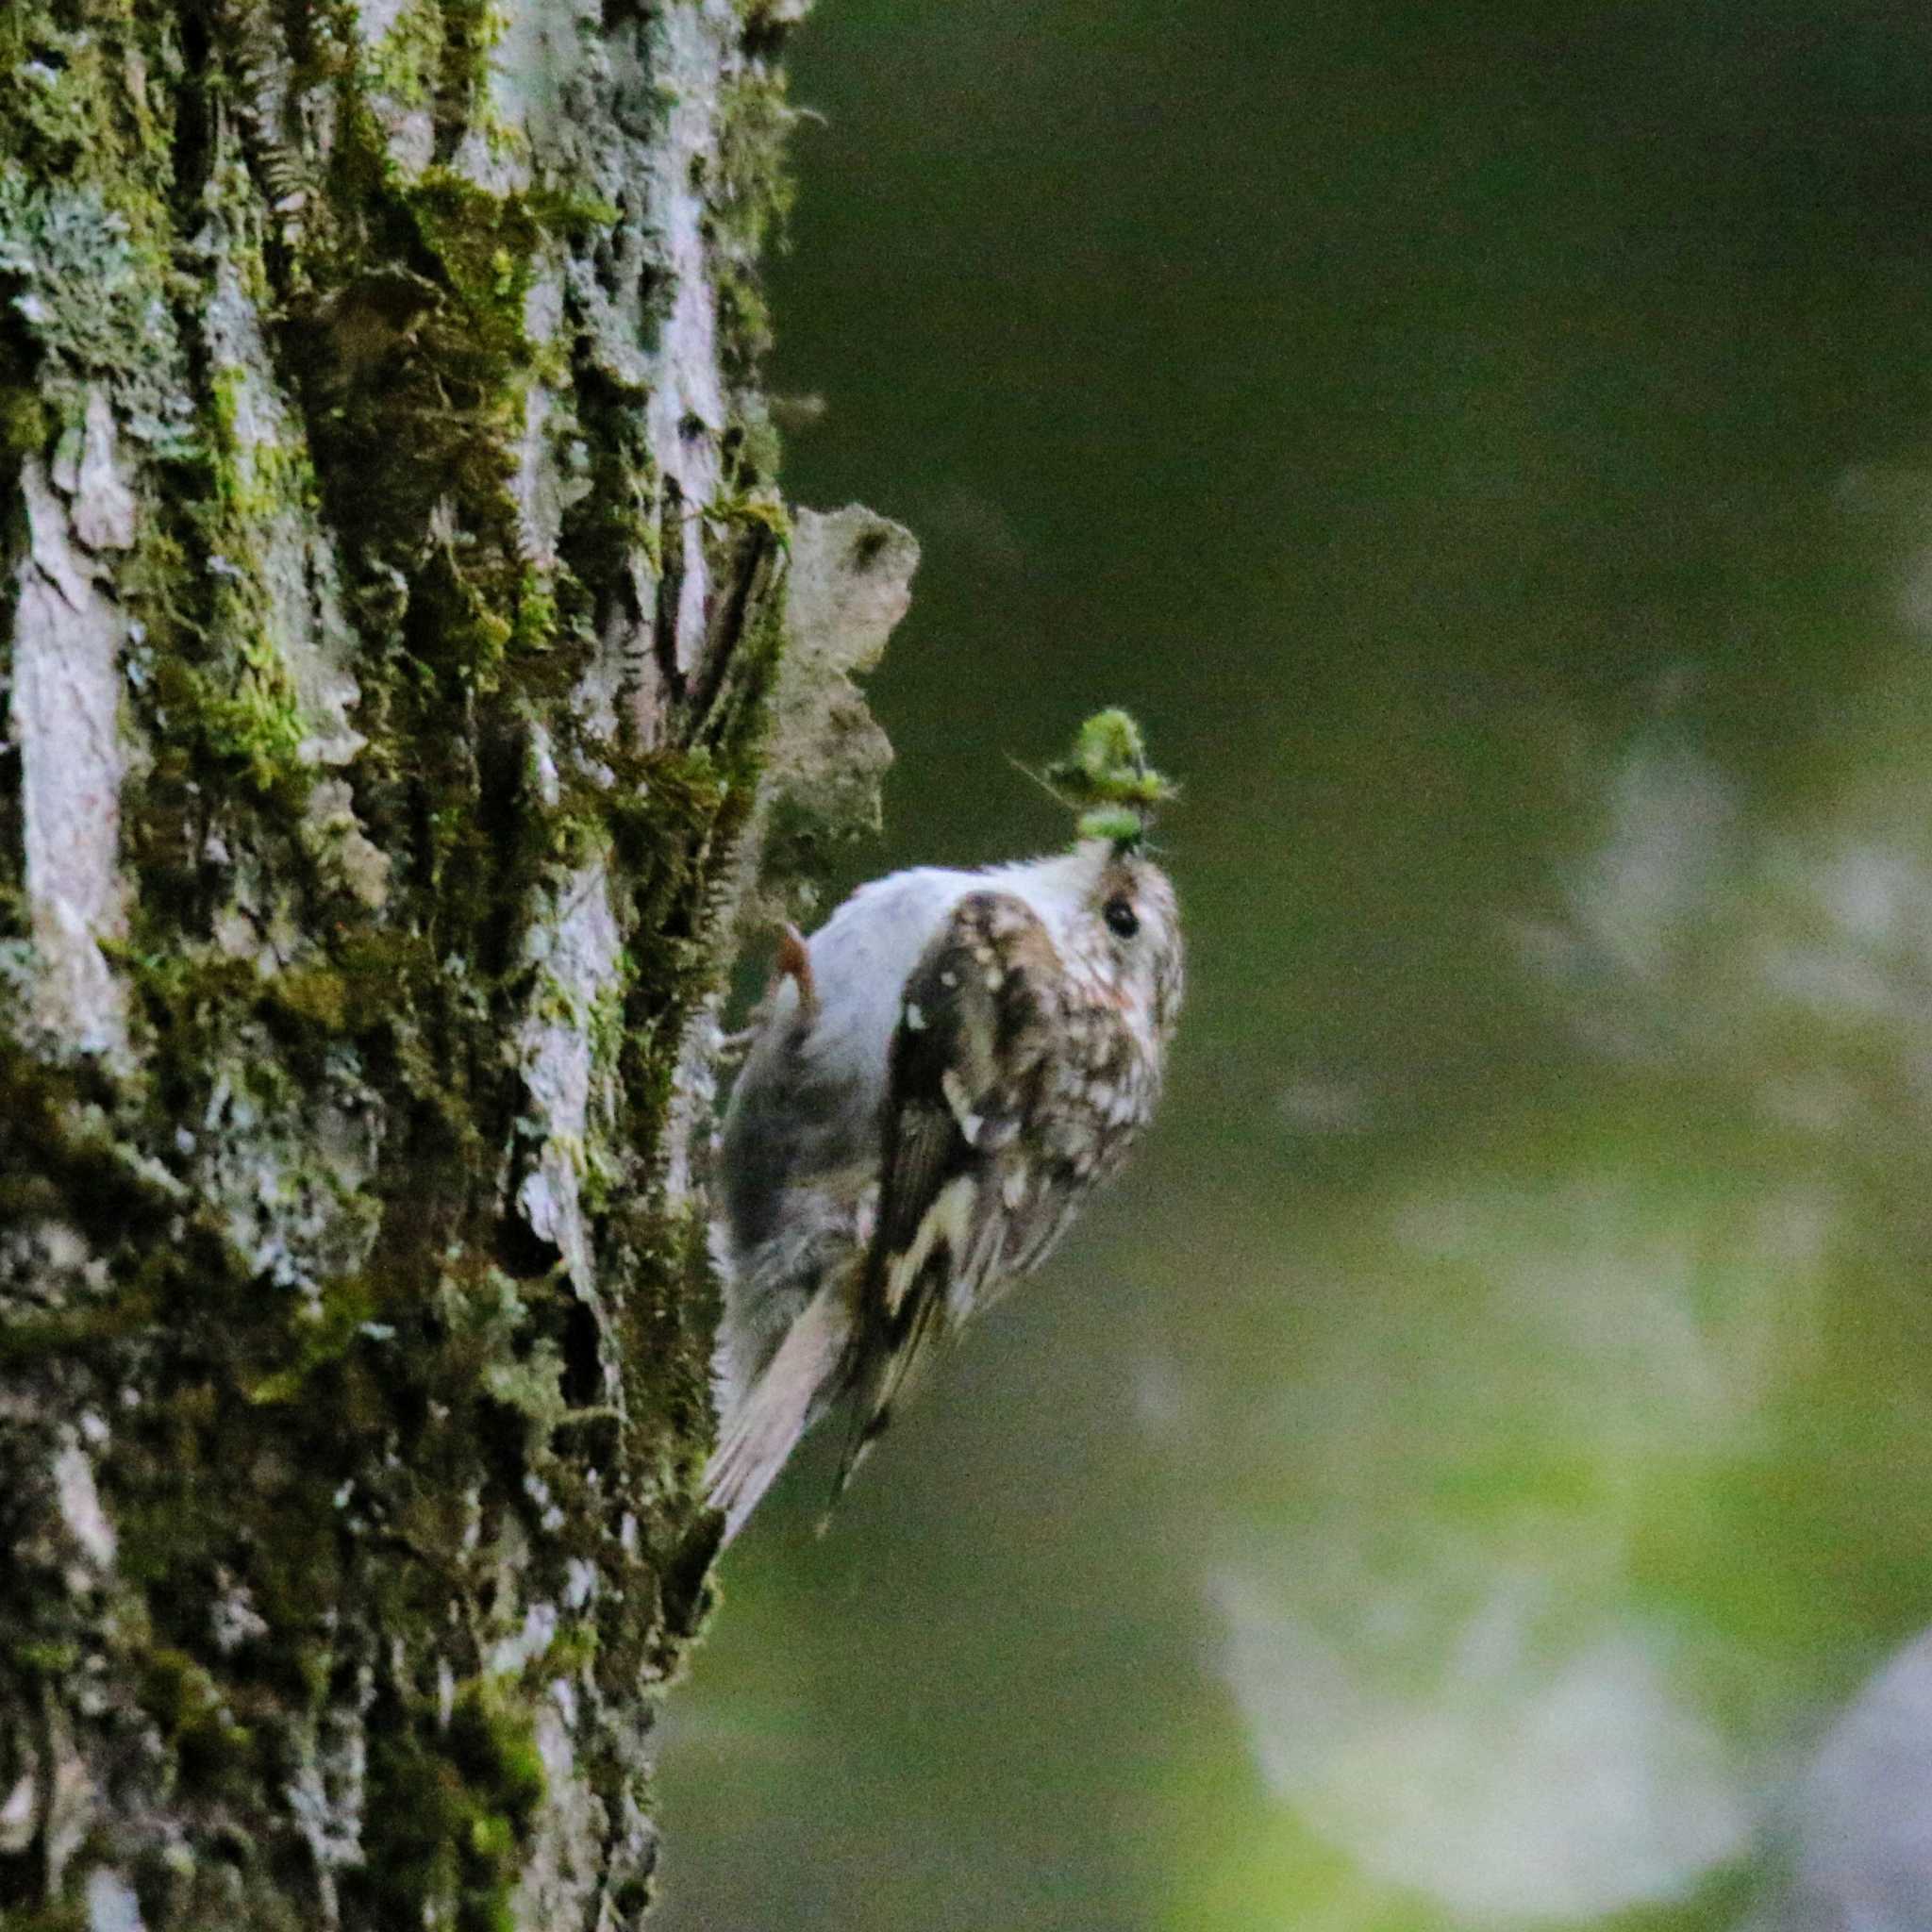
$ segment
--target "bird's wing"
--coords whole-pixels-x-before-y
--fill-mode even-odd
[[[1006,1213],[1001,1178],[1025,1156],[1021,1137],[1052,1042],[1061,963],[1047,931],[1031,908],[1008,892],[980,891],[963,897],[909,975],[891,1048],[883,1122],[882,1176],[875,1228],[862,1277],[857,1334],[858,1415],[833,1492],[842,1489],[945,1333],[971,1307],[1000,1251]]]

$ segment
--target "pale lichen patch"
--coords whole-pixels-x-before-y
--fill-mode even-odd
[[[330,1046],[314,1093],[296,1095],[268,1071],[275,1063],[264,1036],[254,1058],[217,1074],[196,1134],[198,1181],[205,1197],[219,1213],[227,1245],[255,1277],[298,1293],[308,1319],[319,1319],[325,1287],[361,1268],[377,1232],[381,1206],[367,1191],[377,1170],[387,1118],[362,1082],[356,1054],[346,1043]]]
[[[96,579],[96,565],[77,547],[69,515],[39,458],[29,458],[20,472],[30,539],[19,569],[14,622],[9,731],[20,754],[25,886],[38,964],[34,1001],[36,1020],[72,1049],[111,1055],[125,1053],[128,1027],[125,991],[109,967],[102,946],[126,936],[127,889],[119,865],[121,791],[131,762],[121,727],[119,655],[125,619]]]
[[[123,428],[135,441],[162,456],[182,457],[192,454],[193,406],[173,313],[155,294],[155,271],[126,210],[112,206],[92,181],[32,187],[24,171],[0,158],[0,285],[11,285],[10,308],[50,360],[41,376],[42,390],[77,424],[83,417],[91,384],[109,382]]]
[[[105,1866],[96,1866],[88,1875],[85,1890],[88,1932],[146,1932],[136,1891],[122,1874]]]
[[[135,538],[136,502],[126,468],[119,454],[112,408],[105,389],[96,383],[88,390],[79,459],[71,482],[63,479],[56,466],[55,482],[74,497],[73,526],[81,542],[96,552],[124,551],[132,547]]]
[[[608,1060],[600,1066],[595,1016],[618,990],[624,941],[611,905],[608,858],[599,852],[561,876],[551,893],[552,915],[532,926],[525,952],[541,991],[518,1029],[518,1054],[527,1096],[529,1125],[538,1141],[534,1161],[518,1189],[518,1207],[534,1233],[558,1249],[577,1293],[597,1305],[598,1278],[582,1195],[584,1148],[602,1124],[592,1118],[597,1083],[613,1075]]]
[[[31,1845],[38,1824],[38,1783],[31,1769],[21,1772],[4,1802],[0,1802],[0,1856],[17,1857]]]
[[[305,840],[324,865],[365,908],[379,910],[388,903],[391,867],[390,858],[364,834],[354,809],[353,793],[346,780],[334,778],[318,781],[310,791],[304,818]]]
[[[58,1891],[69,1865],[86,1841],[96,1821],[99,1796],[96,1785],[77,1746],[72,1724],[58,1706],[48,1706],[43,1774],[46,1780],[41,1828],[42,1846],[51,1890]]]
[[[55,1492],[64,1526],[88,1565],[100,1574],[111,1570],[118,1551],[118,1540],[101,1502],[92,1459],[78,1442],[69,1441],[56,1455],[53,1467]],[[77,1580],[84,1584],[89,1579],[83,1572]]]
[[[510,146],[516,165],[508,176],[517,187],[527,185],[527,151],[553,152],[563,131],[571,96],[598,10],[594,0],[549,0],[547,5],[506,8],[487,75],[492,124],[520,137],[515,142],[497,142],[498,150]]]
[[[717,162],[718,102],[737,28],[733,10],[720,0],[707,4],[664,9],[653,35],[654,70],[666,108],[664,132],[656,148],[649,219],[658,234],[670,305],[660,323],[649,412],[652,445],[661,475],[677,486],[670,541],[679,550],[672,655],[679,673],[690,674],[702,649],[710,583],[702,519],[719,492],[723,473],[718,442],[728,416],[719,364],[717,289],[707,242],[705,184]]]

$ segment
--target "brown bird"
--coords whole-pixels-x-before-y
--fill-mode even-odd
[[[708,1498],[734,1537],[807,1428],[842,1394],[855,1398],[856,1424],[838,1474],[836,1496],[946,1337],[1048,1257],[1091,1188],[1116,1171],[1153,1112],[1183,989],[1183,955],[1173,886],[1141,849],[1141,815],[1096,815],[1112,835],[1083,838],[1070,853],[975,873],[921,867],[858,889],[808,943],[789,935],[777,987],[729,1104],[723,1142],[726,1307],[716,1359],[722,1435],[708,1474]]]

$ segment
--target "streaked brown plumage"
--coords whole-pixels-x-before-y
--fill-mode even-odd
[[[807,1426],[839,1395],[853,1394],[857,1423],[837,1479],[841,1489],[945,1338],[1049,1255],[1091,1189],[1116,1170],[1151,1114],[1181,992],[1182,957],[1172,889],[1160,870],[1133,850],[1090,839],[1069,855],[974,874],[920,869],[862,888],[792,962],[735,1092],[724,1133],[729,1301],[719,1357],[723,1432],[708,1485],[733,1535]]]

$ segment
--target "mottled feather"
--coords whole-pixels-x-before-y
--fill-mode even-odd
[[[909,977],[892,1043],[882,1124],[882,1181],[876,1227],[862,1276],[856,1345],[865,1369],[854,1431],[834,1485],[837,1497],[958,1314],[973,1307],[1001,1247],[1010,1211],[1001,1181],[1026,1160],[1018,1140],[1053,1043],[1062,963],[1045,927],[1029,907],[1010,893],[979,891],[963,897]]]
[[[804,945],[792,941],[733,1096],[723,1137],[724,1205],[719,1251],[727,1291],[717,1357],[722,1433],[707,1489],[734,1536],[804,1432],[836,1400],[852,1399],[855,1426],[839,1472],[840,1489],[947,1338],[1047,1257],[1092,1188],[1116,1169],[1152,1112],[1181,993],[1182,951],[1172,886],[1145,856],[1090,839],[1070,853],[972,874],[921,867],[861,887]]]

